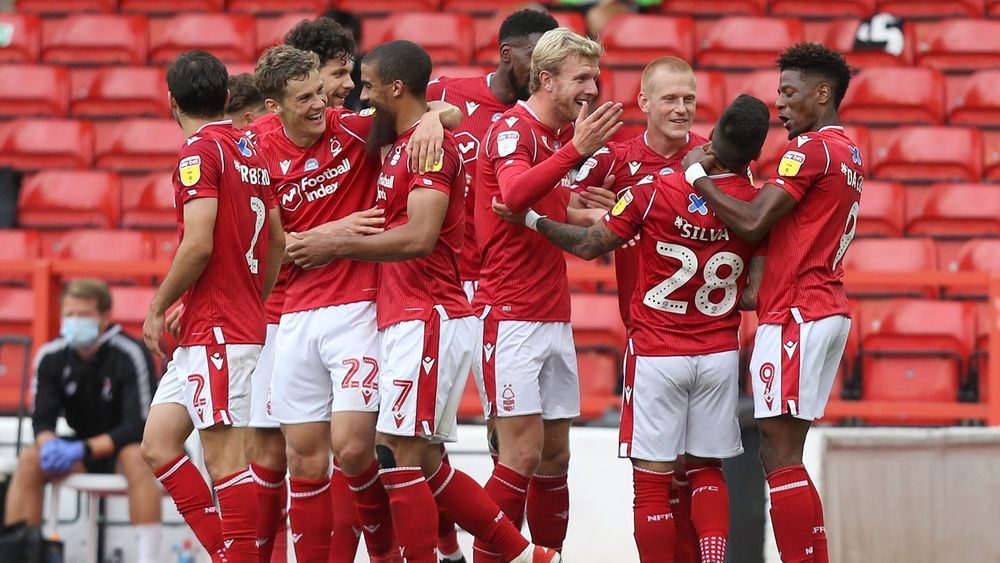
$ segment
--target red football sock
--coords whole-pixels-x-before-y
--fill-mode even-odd
[[[675,551],[675,563],[701,563],[700,559],[697,534],[691,521],[691,490],[686,475],[675,469],[674,474],[674,481],[670,491],[670,503],[674,518],[676,534]]]
[[[284,469],[280,470],[267,468],[251,462],[250,469],[255,485],[257,505],[256,520],[257,524],[256,529],[259,563],[271,563],[276,535],[280,520],[283,514],[287,497],[287,489]]]
[[[258,551],[256,543],[256,517],[258,505],[255,490],[255,485],[252,474],[247,468],[217,480],[213,486],[219,501],[223,540],[226,550],[226,563],[258,563]]]
[[[767,475],[771,505],[770,514],[776,542],[783,563],[813,562],[813,532],[815,517],[809,478],[804,466],[798,465],[779,469]]]
[[[812,496],[814,512],[813,543],[813,557],[814,563],[828,563],[829,558],[828,554],[827,537],[825,531],[825,522],[822,501],[814,484],[808,476],[809,482],[810,492]]]
[[[361,527],[355,506],[355,498],[349,486],[347,478],[335,462],[331,478],[330,495],[332,503],[332,531],[330,548],[329,563],[338,563],[351,562],[355,560],[360,539]]]
[[[379,463],[373,458],[371,465],[359,475],[351,476],[347,474],[346,479],[353,494],[353,502],[356,511],[357,519],[362,527],[368,552],[373,557],[382,557],[392,554],[396,549],[394,536],[392,515],[389,510],[390,502],[386,489],[379,480]]]
[[[297,561],[301,563],[327,563],[329,558],[330,534],[332,527],[331,504],[329,491],[330,483],[328,479],[311,480],[292,477],[289,481],[290,487],[290,523],[293,545]]]
[[[214,556],[224,550],[221,521],[211,493],[204,478],[197,468],[192,464],[187,455],[182,455],[154,471],[157,478],[174,500],[177,509],[206,551]]]
[[[724,563],[729,527],[729,497],[721,466],[714,465],[710,466],[687,467],[687,475],[690,481],[691,496],[691,519],[698,535],[701,555],[700,561],[704,563]]]
[[[483,489],[468,475],[442,462],[440,467],[428,482],[440,510],[476,538],[483,541],[490,546],[490,551],[499,554],[502,561],[509,561],[515,558],[527,548],[529,543],[519,532],[508,519],[502,517],[501,510]]]
[[[534,475],[531,479],[527,491],[526,504],[527,520],[533,544],[551,548],[561,552],[567,531],[569,512],[569,496],[567,478],[567,474],[552,476]]]
[[[531,479],[500,463],[496,463],[492,475],[486,484],[484,489],[512,523],[516,529],[520,530],[523,521],[528,487]],[[500,554],[491,546],[482,540],[477,539],[474,543],[474,563],[492,563],[498,561]]]
[[[676,535],[675,524],[669,502],[670,485],[673,478],[672,472],[660,473],[633,467],[634,498],[634,535],[641,563],[674,563],[674,556]]]
[[[462,557],[461,547],[458,542],[457,533],[455,526],[455,522],[441,511],[439,505],[439,515],[438,538],[437,547],[439,555],[445,558],[457,560]],[[440,444],[440,448],[442,456],[442,464],[450,466],[449,458],[444,444]],[[436,489],[432,484],[432,490]]]
[[[433,496],[420,467],[398,467],[380,470],[380,479],[388,494],[395,537],[401,553],[408,563],[437,563],[436,554],[437,510]]]

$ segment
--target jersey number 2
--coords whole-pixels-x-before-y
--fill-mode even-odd
[[[743,260],[736,254],[723,251],[712,256],[705,264],[703,272],[705,283],[699,287],[695,295],[695,307],[702,314],[713,317],[725,315],[734,307],[737,301],[737,282],[744,269]],[[651,308],[670,313],[683,314],[687,313],[689,303],[681,300],[669,299],[669,295],[684,285],[693,278],[699,267],[697,255],[690,248],[680,245],[663,242],[657,242],[657,250],[659,254],[680,261],[680,268],[672,275],[646,292],[643,303]],[[725,291],[722,300],[716,303],[710,301],[710,294],[715,288]],[[724,265],[728,265],[732,271],[724,278],[718,277],[719,269]]]
[[[250,243],[250,246],[245,255],[249,269],[251,274],[257,274],[259,270],[259,260],[254,255],[255,248],[267,216],[267,209],[263,201],[254,195],[249,198],[251,210],[255,213],[255,224],[254,233]]]

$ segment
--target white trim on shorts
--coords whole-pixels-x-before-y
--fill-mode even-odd
[[[271,417],[271,404],[270,389],[275,360],[276,346],[276,337],[279,325],[275,323],[268,323],[266,331],[266,338],[251,378],[252,382],[251,409],[249,428],[270,428],[275,429],[280,427],[279,423]]]

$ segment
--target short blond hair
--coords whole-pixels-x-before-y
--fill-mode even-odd
[[[320,65],[318,55],[310,51],[303,51],[282,43],[269,49],[258,60],[255,70],[255,76],[256,86],[267,99],[280,100],[289,81],[305,79],[312,71],[318,71]]]
[[[658,71],[664,71],[679,74],[688,74],[695,80],[693,68],[687,62],[680,58],[673,56],[664,56],[651,61],[643,70],[641,78],[641,88],[643,92],[647,92],[651,86],[652,76]]]
[[[558,75],[565,61],[573,56],[577,56],[595,61],[599,60],[604,50],[600,44],[588,38],[584,37],[565,27],[560,27],[544,33],[538,41],[532,53],[529,87],[529,93],[534,94],[540,87],[540,72],[546,71],[552,74]]]

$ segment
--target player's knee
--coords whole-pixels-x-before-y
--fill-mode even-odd
[[[537,448],[525,447],[522,445],[516,448],[512,443],[510,448],[501,453],[501,462],[505,465],[509,466],[516,471],[524,475],[530,475],[535,473],[541,461],[541,453]]]
[[[35,482],[45,480],[41,469],[39,449],[33,445],[23,450],[18,460],[17,471],[20,477],[27,481]]]
[[[141,448],[139,444],[128,444],[120,450],[117,456],[119,463],[126,474],[141,470],[145,470],[147,466],[145,459],[141,452]]]
[[[157,440],[144,437],[139,447],[139,451],[142,458],[149,467],[155,470],[163,466],[174,459],[180,454],[165,446]]]
[[[296,450],[289,445],[286,452],[288,470],[292,476],[305,479],[320,479],[326,476],[329,459],[329,451],[327,450],[316,452],[305,452]]]
[[[352,473],[362,471],[371,465],[373,454],[372,445],[364,440],[350,440],[339,446],[334,453],[341,467]]]
[[[568,446],[566,447],[544,451],[539,462],[539,471],[545,474],[558,474],[567,473],[570,460],[570,450]]]

